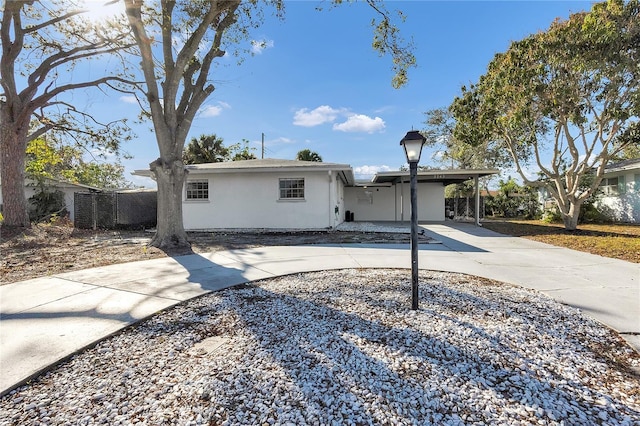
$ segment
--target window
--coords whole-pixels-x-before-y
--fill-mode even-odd
[[[192,180],[187,182],[186,187],[186,200],[209,200],[209,195],[208,180]]]
[[[640,174],[634,174],[634,187],[635,191],[639,191],[640,193]]]
[[[600,188],[604,194],[609,195],[618,195],[625,192],[625,186],[624,175],[619,177],[603,178],[600,184]]]
[[[279,179],[279,193],[280,199],[293,200],[300,200],[304,199],[304,178],[298,178],[294,179]]]

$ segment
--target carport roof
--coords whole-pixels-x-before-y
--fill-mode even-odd
[[[417,182],[441,182],[445,185],[456,183],[460,183],[468,180],[492,175],[501,173],[496,169],[452,169],[448,170],[435,169],[431,170],[420,170],[417,174]],[[394,171],[392,172],[378,172],[372,179],[370,183],[377,184],[392,184],[402,182],[408,182],[410,178],[410,171]]]

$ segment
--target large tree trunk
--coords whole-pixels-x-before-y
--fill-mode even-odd
[[[560,208],[560,212],[562,217],[565,229],[569,231],[575,231],[577,228],[579,217],[580,211],[580,207],[581,203],[577,203],[573,202],[568,205],[568,212]]]
[[[29,227],[28,203],[26,199],[24,187],[25,181],[25,156],[28,126],[19,126],[11,120],[6,111],[1,111],[0,116],[0,179],[2,191],[2,213],[4,220],[3,224],[8,226]]]
[[[191,251],[191,247],[184,229],[182,218],[182,197],[184,180],[186,173],[182,159],[166,161],[159,157],[157,160],[150,164],[150,168],[157,181],[158,191],[157,231],[150,244],[161,249],[166,252],[176,254],[183,254]]]

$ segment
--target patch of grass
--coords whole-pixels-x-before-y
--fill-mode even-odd
[[[636,263],[640,263],[640,225],[626,224],[587,224],[579,225],[577,231],[567,231],[562,224],[547,223],[537,220],[488,220],[483,222],[483,227],[503,234],[525,238],[553,245],[581,251],[606,257],[614,258]]]

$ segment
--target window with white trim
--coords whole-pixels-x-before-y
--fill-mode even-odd
[[[304,178],[280,178],[279,181],[279,199],[284,200],[303,200],[305,195],[304,192],[304,185],[305,183]]]
[[[209,184],[208,180],[204,179],[202,180],[191,180],[187,181],[186,186],[186,200],[196,201],[201,200],[199,201],[209,200]]]
[[[600,188],[604,194],[609,195],[617,195],[625,193],[626,186],[624,176],[619,176],[617,177],[603,178],[600,184]]]

